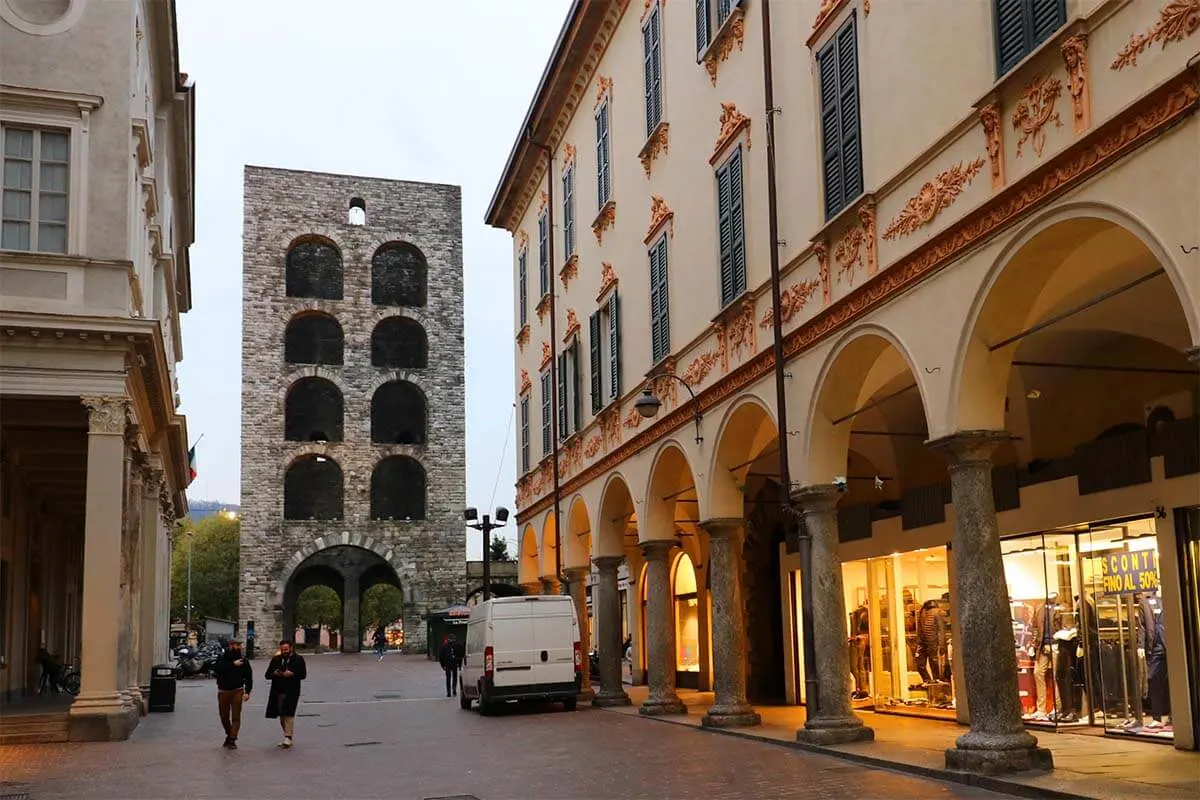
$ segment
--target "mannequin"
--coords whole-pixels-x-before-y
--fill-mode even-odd
[[[869,638],[869,610],[864,602],[851,612],[849,630],[850,635],[849,640],[850,665],[855,683],[855,690],[852,694],[852,699],[863,699],[869,697],[869,676],[868,672]]]
[[[917,615],[916,646],[916,668],[925,682],[949,682],[948,662],[946,657],[947,651],[948,627],[946,615],[937,600],[929,600],[924,603]]]
[[[1076,620],[1077,612],[1062,613],[1058,629],[1054,634],[1054,664],[1053,669],[1057,698],[1057,710],[1051,714],[1051,718],[1058,722],[1069,723],[1078,722],[1078,709],[1076,702],[1074,679],[1078,657],[1078,633]]]
[[[1048,694],[1048,678],[1053,679],[1052,659],[1053,655],[1053,634],[1059,628],[1058,613],[1055,608],[1058,593],[1052,592],[1047,595],[1047,600],[1036,608],[1031,623],[1031,635],[1028,642],[1028,652],[1035,662],[1033,671],[1036,691],[1034,714],[1035,719],[1048,719],[1052,709]]]
[[[1145,636],[1140,628],[1137,639],[1139,656],[1144,654],[1147,667],[1147,679],[1151,721],[1146,726],[1147,730],[1160,731],[1164,729],[1170,730],[1170,704],[1165,639],[1161,605],[1144,595],[1139,603],[1138,614],[1139,621],[1145,621]]]

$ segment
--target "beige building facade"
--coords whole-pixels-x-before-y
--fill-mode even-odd
[[[190,479],[186,419],[181,415],[176,366],[182,358],[179,316],[191,307],[188,249],[193,239],[195,101],[192,81],[180,70],[174,2],[0,0],[0,125],[4,144],[3,225],[0,241],[0,450],[2,454],[0,513],[0,693],[8,726],[33,710],[62,714],[64,724],[41,729],[73,740],[124,739],[146,711],[152,666],[168,660],[170,531],[187,509],[185,489]],[[78,669],[80,691],[70,704],[52,700],[43,681],[48,659]]]
[[[808,703],[800,738],[817,743],[871,739],[860,710],[954,719],[965,727],[947,765],[986,772],[1050,765],[1056,732],[1085,729],[1196,750],[1200,659],[1200,474],[1197,349],[1200,342],[1200,95],[1194,1],[1042,0],[918,4],[873,0],[640,2],[574,3],[495,193],[486,221],[513,233],[521,583],[553,592],[565,581],[581,606],[588,573],[603,668],[597,702],[625,703],[617,660],[624,632],[633,640],[635,679],[650,684],[644,713],[679,712],[678,686],[716,691],[706,725],[755,725],[754,703]],[[772,302],[772,259],[777,258],[779,301]]]

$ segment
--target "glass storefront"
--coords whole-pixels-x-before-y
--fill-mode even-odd
[[[1153,517],[1010,538],[1002,542],[1018,668],[1018,686],[1024,719],[1033,726],[1096,726],[1111,734],[1173,739],[1166,665],[1167,637],[1163,627],[1160,592],[1158,541]]]
[[[676,661],[677,685],[682,688],[699,688],[700,657],[699,636],[699,609],[696,576],[692,561],[687,554],[682,554],[676,561],[673,586],[676,632]]]
[[[953,719],[955,715],[955,695],[951,669],[953,653],[947,549],[940,546],[842,564],[848,622],[850,666],[854,681],[853,704],[855,708]]]

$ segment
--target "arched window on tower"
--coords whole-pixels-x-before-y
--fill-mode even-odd
[[[418,248],[406,242],[390,242],[381,246],[372,257],[372,303],[376,305],[395,306],[424,307],[427,302],[427,261]]]
[[[318,377],[304,377],[290,387],[285,402],[285,439],[289,441],[339,442],[343,440],[343,428],[344,402],[340,389],[329,380]]]
[[[371,519],[425,520],[426,476],[424,468],[417,460],[406,456],[391,456],[380,461],[373,471],[371,481]]]
[[[376,443],[417,445],[426,443],[426,403],[424,395],[414,384],[403,381],[392,381],[379,387],[374,394],[371,405],[371,441]]]
[[[343,518],[343,477],[341,468],[332,458],[320,455],[306,455],[296,460],[288,467],[284,481],[284,518],[288,520],[337,520]]]
[[[349,201],[348,220],[348,224],[355,226],[362,226],[366,224],[366,203],[361,197],[354,197]]]
[[[425,368],[427,364],[427,336],[420,324],[413,320],[402,317],[390,317],[380,322],[373,331],[371,342],[372,365],[376,367],[395,369]]]
[[[339,366],[343,364],[343,331],[338,322],[331,316],[320,313],[306,313],[295,317],[290,320],[285,332],[284,354],[286,364],[307,364]]]
[[[291,297],[336,300],[343,300],[343,266],[340,252],[334,243],[321,237],[305,236],[293,243],[286,256],[286,296]]]

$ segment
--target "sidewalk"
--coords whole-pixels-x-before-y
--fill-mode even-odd
[[[858,762],[1028,797],[1094,798],[1098,800],[1200,800],[1200,755],[1153,743],[1117,740],[1100,735],[1034,732],[1040,744],[1052,751],[1056,768],[1051,772],[988,777],[946,770],[943,753],[966,728],[955,723],[870,712],[860,713],[867,725],[875,729],[875,742],[822,747],[796,742],[795,732],[804,725],[805,708],[797,706],[757,706],[764,724],[749,728],[703,730],[828,754]],[[687,707],[687,715],[649,717],[645,719],[701,728],[701,719],[713,700],[713,693],[679,690],[678,694]],[[602,710],[635,716],[648,691],[645,686],[624,686],[634,704]]]

